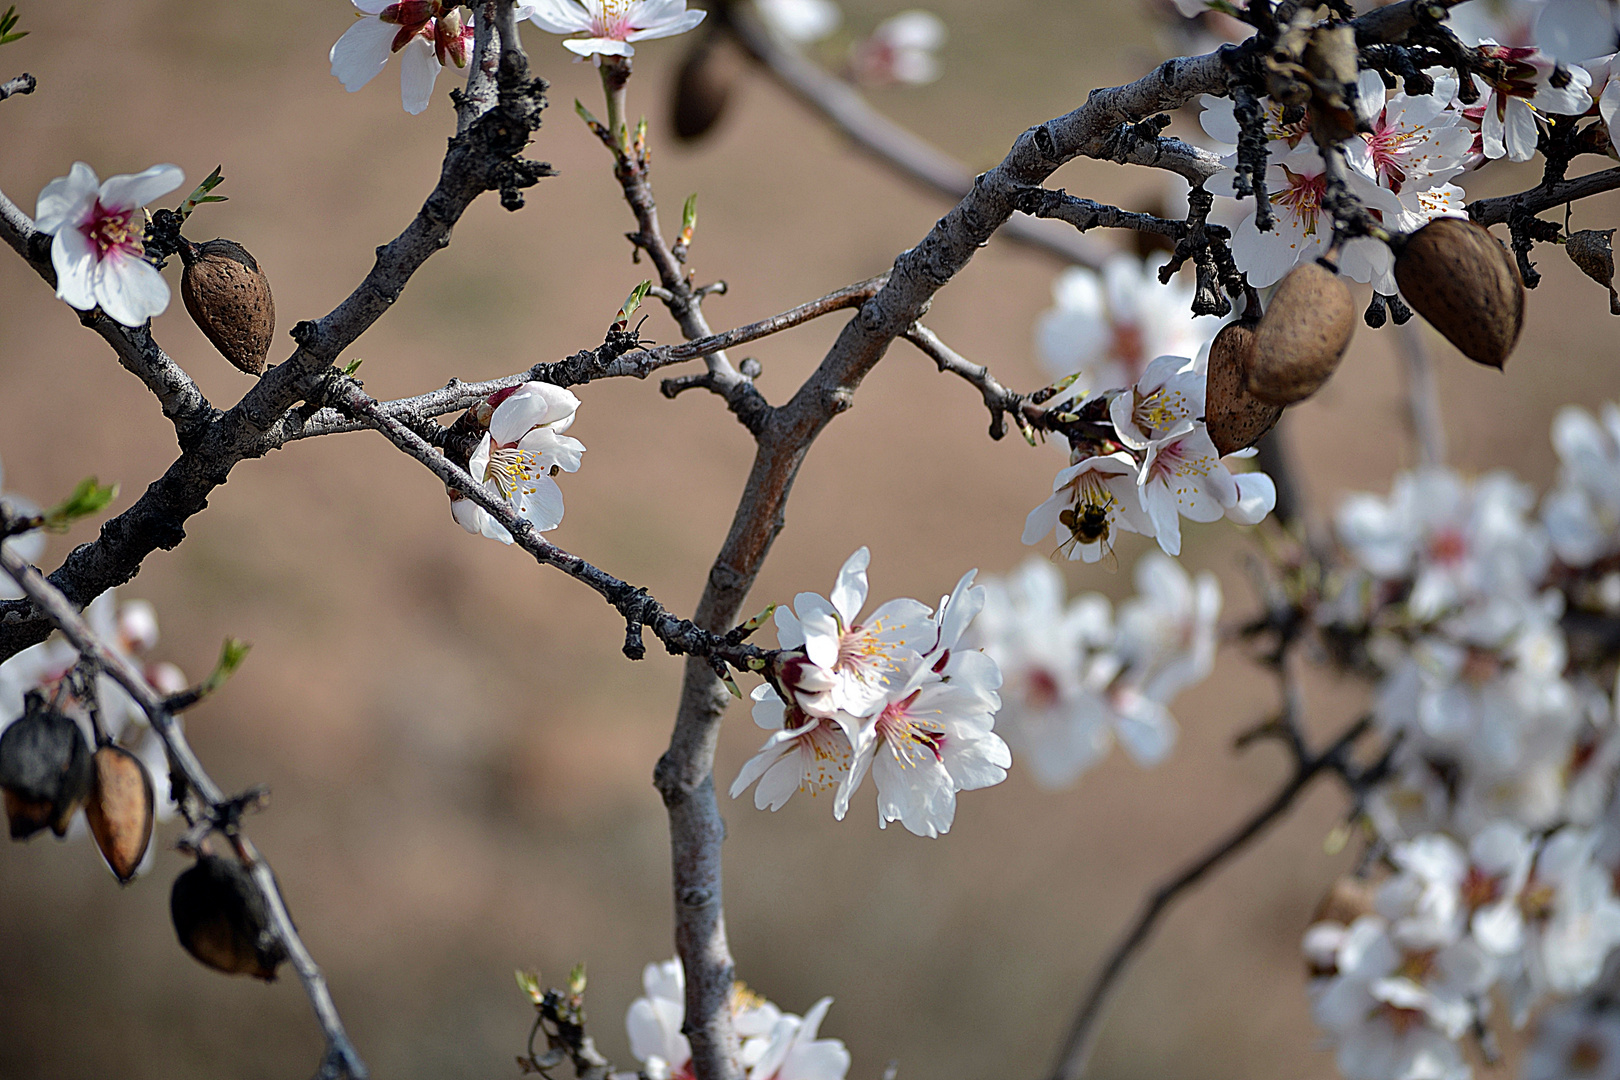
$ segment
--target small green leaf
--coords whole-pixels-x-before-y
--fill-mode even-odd
[[[198,688],[199,698],[211,695],[221,688],[241,665],[251,648],[251,643],[234,638],[226,638],[222,645],[221,653],[214,669]]]
[[[344,376],[353,376],[364,361],[358,358],[349,363],[343,370]]]
[[[20,39],[28,35],[29,31],[12,32],[19,19],[14,5],[8,7],[4,14],[0,16],[0,46]]]
[[[45,512],[43,516],[43,527],[54,532],[64,532],[74,520],[97,513],[106,507],[118,494],[118,485],[100,486],[94,476],[80,482],[69,497],[61,503]]]
[[[677,242],[685,247],[691,244],[696,224],[696,208],[697,194],[693,193],[686,200],[683,209],[681,231]]]
[[[584,993],[587,985],[586,966],[582,961],[571,969],[568,979],[568,989],[571,996],[578,997]]]
[[[1345,849],[1352,835],[1352,826],[1347,823],[1341,823],[1333,828],[1324,841],[1324,853],[1330,856],[1336,855]]]
[[[595,129],[599,129],[603,127],[599,121],[580,100],[576,98],[575,105],[575,110],[582,120]]]
[[[734,698],[738,700],[743,700],[743,695],[734,678],[727,669],[721,668],[717,672],[723,683]]]
[[[534,1004],[538,1005],[543,1001],[544,992],[541,986],[538,974],[517,969],[515,973],[517,983],[521,991],[525,993]]]
[[[626,329],[629,319],[641,305],[652,286],[651,280],[641,282],[635,287],[619,310],[611,329],[620,332]]]
[[[180,206],[177,213],[182,222],[186,220],[197,206],[205,202],[216,202],[227,201],[226,197],[209,194],[224,182],[221,165],[217,167],[198,185]]]

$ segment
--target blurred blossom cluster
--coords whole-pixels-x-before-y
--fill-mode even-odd
[[[818,1039],[818,1030],[832,1003],[830,996],[818,1000],[804,1017],[786,1012],[738,982],[731,995],[732,1021],[741,1043],[739,1059],[749,1080],[843,1080],[850,1066],[850,1056],[841,1039]],[[643,975],[644,996],[633,1001],[625,1018],[632,1052],[642,1066],[641,1073],[648,1080],[692,1080],[691,1047],[682,1030],[684,1019],[684,972],[679,959],[646,965]]]
[[[1376,855],[1363,903],[1319,921],[1305,935],[1315,1016],[1334,1041],[1341,1071],[1352,1080],[1470,1076],[1460,1041],[1490,1022],[1493,997],[1505,1001],[1510,1022],[1523,1026],[1540,1003],[1588,992],[1589,999],[1551,1011],[1538,1026],[1526,1076],[1615,1075],[1614,1013],[1597,981],[1620,934],[1620,804],[1614,796],[1620,763],[1612,637],[1620,616],[1620,411],[1608,404],[1599,418],[1573,406],[1558,414],[1552,432],[1561,467],[1557,486],[1537,504],[1532,490],[1504,472],[1469,480],[1440,467],[1400,475],[1388,496],[1356,495],[1342,504],[1335,523],[1347,564],[1327,578],[1314,616],[1347,663],[1375,674],[1374,718],[1391,748],[1385,773],[1365,795],[1363,818]],[[1606,1072],[1558,1071],[1582,1047],[1611,1063]]]
[[[756,807],[778,809],[798,790],[814,796],[832,790],[834,816],[842,820],[854,793],[870,772],[877,790],[880,827],[897,820],[914,834],[932,837],[948,832],[954,819],[957,793],[1000,784],[1012,759],[1005,743],[993,730],[1002,676],[995,662],[983,652],[956,646],[985,603],[985,589],[972,584],[977,571],[968,571],[935,610],[914,599],[889,600],[864,618],[869,552],[863,546],[845,562],[829,599],[813,593],[799,593],[792,607],[776,608],[777,637],[783,650],[770,681],[754,689],[753,719],[772,735],[742,769],[730,791],[734,798],[754,784]]]
[[[1066,601],[1063,578],[1050,561],[1032,558],[1006,579],[986,579],[984,608],[966,640],[992,658],[1002,672],[1000,727],[1036,780],[1046,787],[1065,787],[1106,756],[1116,738],[1139,765],[1152,766],[1173,748],[1178,729],[1168,707],[1178,693],[1208,677],[1214,662],[1221,591],[1213,575],[1204,571],[1193,579],[1175,560],[1153,552],[1138,561],[1135,573],[1137,594],[1113,611],[1107,597],[1092,592]]]

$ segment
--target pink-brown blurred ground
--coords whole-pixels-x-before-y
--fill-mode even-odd
[[[534,966],[555,983],[576,960],[589,963],[592,1030],[610,1058],[629,1064],[621,1020],[645,962],[671,955],[665,819],[648,777],[667,734],[680,665],[655,650],[634,666],[618,655],[623,630],[592,594],[452,525],[440,485],[378,438],[360,433],[297,445],[239,468],[174,552],[155,554],[125,593],[156,602],[165,628],[159,654],[200,675],[227,634],[253,640],[253,656],[225,693],[187,718],[197,748],[225,786],[270,783],[275,804],[251,823],[377,1077],[510,1077],[531,1018],[510,971]],[[869,794],[841,825],[809,798],[773,815],[729,805],[727,911],[741,977],[791,1010],[836,997],[825,1031],[850,1043],[856,1078],[874,1078],[892,1058],[906,1077],[1034,1076],[1045,1066],[1084,980],[1148,887],[1256,806],[1284,771],[1272,749],[1230,754],[1231,736],[1275,705],[1268,682],[1232,648],[1214,678],[1177,702],[1184,738],[1169,763],[1145,774],[1116,756],[1067,794],[1041,793],[1017,770],[1003,787],[964,796],[954,832],[937,842],[874,828]],[[245,5],[133,2],[23,6],[27,38],[0,51],[0,75],[35,72],[40,92],[0,105],[0,187],[27,210],[44,183],[81,158],[106,175],[173,160],[194,180],[222,162],[230,201],[201,211],[192,232],[245,242],[274,281],[282,328],[331,309],[431,188],[451,121],[448,76],[423,117],[401,112],[394,67],[353,96],[327,74],[326,50],[351,19],[341,0]],[[319,1040],[295,979],[268,986],[205,972],[175,946],[165,904],[181,857],[164,850],[154,873],[120,891],[86,842],[0,846],[0,1077],[306,1077]],[[532,152],[559,167],[516,216],[480,201],[390,314],[352,350],[374,395],[405,396],[458,377],[492,377],[593,344],[642,270],[628,261],[627,219],[603,156],[568,106],[598,100],[594,73],[533,28],[525,39],[554,102]],[[1054,453],[987,441],[977,396],[898,346],[812,453],[751,607],[826,587],[850,549],[872,546],[874,596],[939,596],[968,565],[996,574],[1019,563],[1022,515],[1048,491]],[[662,96],[681,42],[655,42],[639,52],[631,105],[651,116],[657,187],[667,208],[700,192],[696,274],[732,284],[708,309],[716,326],[742,324],[882,270],[945,208],[852,150],[762,77],[749,78],[716,137],[694,150],[670,145]],[[1330,1077],[1308,1020],[1296,942],[1315,900],[1343,863],[1322,853],[1343,800],[1325,789],[1172,916],[1127,980],[1099,1045],[1095,1076]],[[726,527],[750,454],[745,431],[701,394],[666,402],[649,383],[592,384],[573,432],[590,447],[555,540],[688,611]],[[1156,48],[1134,5],[1060,0],[989,5],[949,0],[945,77],[927,89],[875,95],[878,105],[978,169],[993,163],[1021,130],[1145,69]],[[125,507],[176,453],[157,406],[17,259],[0,259],[0,445],[8,488],[48,501],[90,472],[123,483]],[[1510,466],[1542,485],[1554,471],[1546,424],[1562,402],[1594,403],[1620,394],[1613,333],[1598,288],[1548,251],[1522,346],[1504,375],[1471,366],[1433,336],[1454,460],[1469,471]],[[1351,488],[1382,488],[1411,459],[1390,337],[1363,331],[1336,382],[1291,417],[1290,434],[1318,509]],[[1049,259],[995,242],[936,300],[929,322],[954,346],[1020,387],[1036,383],[1030,329],[1057,268]],[[154,331],[219,404],[246,388],[175,306]],[[765,394],[780,401],[817,360],[838,319],[758,345]],[[1089,195],[1144,206],[1167,190],[1160,177],[1087,162],[1067,166],[1053,181]],[[1186,562],[1220,574],[1232,618],[1251,607],[1235,529],[1194,529]],[[1361,688],[1319,680],[1310,694],[1318,733],[1356,714]],[[758,742],[740,706],[728,717],[717,773],[725,785]],[[1071,586],[1122,595],[1130,577],[1070,566]],[[1610,197],[1578,208],[1576,228],[1617,223]],[[848,5],[852,24],[865,28],[900,5]],[[46,565],[92,535],[88,525],[52,547]],[[657,314],[647,332],[668,341],[676,331]],[[1523,169],[1490,190],[1533,184]]]

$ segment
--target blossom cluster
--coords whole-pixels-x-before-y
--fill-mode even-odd
[[[1213,575],[1205,571],[1192,578],[1175,560],[1152,552],[1138,562],[1135,572],[1138,593],[1114,610],[1105,596],[1089,592],[1066,602],[1063,578],[1050,561],[1032,558],[1007,578],[985,580],[985,606],[967,638],[995,661],[1002,673],[1000,727],[1038,783],[1053,788],[1068,786],[1107,754],[1116,738],[1139,765],[1154,766],[1171,751],[1178,733],[1169,705],[1180,692],[1208,677],[1214,661],[1221,591]]]
[[[1597,635],[1620,618],[1620,410],[1609,404],[1598,418],[1579,408],[1567,408],[1554,420],[1553,439],[1561,464],[1557,485],[1539,504],[1530,488],[1503,472],[1471,480],[1435,467],[1399,476],[1389,496],[1357,495],[1343,503],[1335,525],[1348,562],[1326,584],[1314,617],[1334,641],[1358,643],[1354,659],[1377,674],[1373,716],[1391,748],[1386,775],[1364,794],[1364,820],[1386,865],[1359,910],[1339,912],[1311,927],[1305,939],[1316,1019],[1333,1037],[1341,1071],[1352,1080],[1470,1076],[1460,1041],[1489,1022],[1493,991],[1506,999],[1510,1022],[1522,1026],[1544,1001],[1592,991],[1611,949],[1620,944],[1620,799],[1620,729],[1612,652]],[[1559,1009],[1537,1029],[1548,1043],[1530,1054],[1529,1076],[1560,1075],[1549,1062],[1572,1053],[1581,1024],[1612,1069],[1620,1060],[1603,1037],[1616,1018],[1588,1003]]]
[[[914,599],[890,600],[862,619],[868,591],[869,551],[863,547],[846,560],[829,599],[813,593],[799,593],[792,607],[777,607],[775,615],[781,654],[770,681],[753,690],[755,723],[772,733],[756,755],[744,765],[730,791],[734,799],[755,784],[755,806],[779,810],[797,790],[816,795],[832,790],[834,816],[841,820],[868,772],[876,785],[880,827],[897,820],[914,834],[935,837],[949,831],[954,819],[957,793],[1000,784],[1012,759],[1005,742],[993,731],[1002,676],[994,660],[981,651],[957,645],[985,603],[986,590],[973,584],[976,571],[969,571],[935,610]]]
[[[740,1062],[749,1080],[843,1080],[850,1066],[850,1055],[841,1040],[818,1038],[818,1030],[832,1003],[830,996],[819,999],[803,1017],[784,1011],[738,982],[731,993],[731,1017],[740,1042]],[[649,1080],[692,1080],[691,1045],[682,1031],[684,1020],[684,971],[679,959],[646,965],[643,974],[644,996],[634,999],[627,1013],[626,1024],[632,1053],[642,1065],[641,1074]]]

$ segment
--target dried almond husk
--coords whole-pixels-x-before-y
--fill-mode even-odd
[[[1253,445],[1274,426],[1284,411],[1282,407],[1265,403],[1254,397],[1247,389],[1248,373],[1254,350],[1255,333],[1253,323],[1233,322],[1222,328],[1212,342],[1208,362],[1205,407],[1205,421],[1208,432],[1217,450],[1222,456]]]
[[[1565,243],[1566,252],[1569,257],[1582,272],[1608,289],[1611,299],[1611,314],[1620,315],[1620,296],[1613,284],[1615,270],[1612,248],[1612,239],[1616,229],[1601,230],[1583,230],[1570,234]]]
[[[1313,261],[1300,264],[1286,274],[1256,328],[1247,384],[1249,393],[1263,403],[1276,406],[1291,405],[1312,395],[1333,375],[1354,333],[1356,315],[1348,286],[1333,272]]]
[[[1523,325],[1524,287],[1513,255],[1483,226],[1463,218],[1437,218],[1407,237],[1396,253],[1394,270],[1400,293],[1407,303],[1471,360],[1500,370],[1513,350]]]
[[[287,957],[285,947],[270,929],[269,909],[262,894],[244,866],[235,859],[204,853],[198,857],[197,863],[176,878],[171,894],[171,917],[181,944],[199,962],[228,974],[248,974],[267,981],[274,981],[276,969]]]
[[[109,867],[121,883],[127,884],[133,879],[149,845],[153,829],[155,798],[153,782],[143,763],[130,751],[115,745],[105,745],[93,755],[93,779],[91,793],[86,806],[86,818],[95,841]]]
[[[27,839],[48,827],[59,837],[65,835],[72,815],[89,797],[92,780],[91,752],[81,729],[75,720],[48,706],[40,693],[30,692],[25,699],[25,714],[0,732],[0,784],[11,837],[15,840]]]
[[[181,283],[182,298],[194,321],[225,358],[243,372],[256,375],[264,372],[275,325],[274,303],[268,281],[252,255],[237,242],[221,238],[198,244],[183,243],[179,251],[184,265]]]

